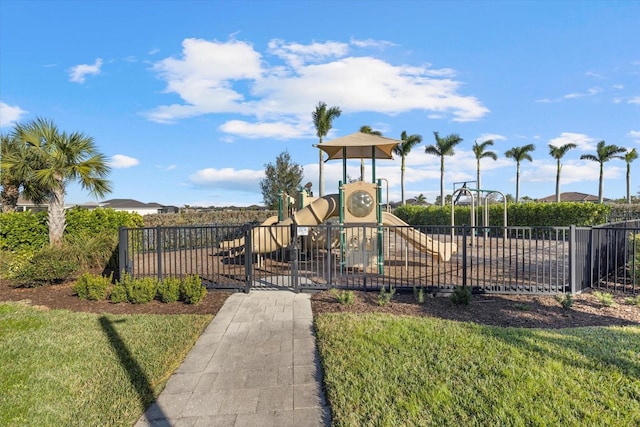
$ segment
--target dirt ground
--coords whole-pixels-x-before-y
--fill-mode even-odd
[[[575,296],[572,309],[564,309],[553,296],[491,295],[474,295],[471,304],[467,306],[456,306],[447,297],[434,297],[427,295],[424,304],[418,304],[413,294],[396,294],[391,302],[383,307],[378,304],[378,294],[373,292],[355,292],[355,303],[350,306],[340,304],[329,291],[313,294],[311,300],[314,313],[335,312],[379,312],[400,315],[432,317],[506,327],[545,328],[559,328],[587,326],[640,325],[640,306],[625,304],[624,299],[629,295],[614,295],[616,304],[610,307],[603,306],[590,291]],[[36,288],[14,288],[8,281],[0,281],[0,301],[24,301],[30,304],[55,309],[67,309],[72,311],[121,314],[216,314],[230,293],[211,290],[200,304],[192,305],[179,302],[167,304],[156,301],[146,304],[111,303],[107,301],[81,301],[71,290],[72,283]]]

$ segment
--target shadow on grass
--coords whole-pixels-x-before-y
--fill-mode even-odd
[[[154,391],[150,381],[145,372],[133,356],[125,342],[122,339],[114,327],[113,323],[121,323],[125,320],[119,320],[114,322],[105,316],[100,316],[99,322],[115,353],[118,357],[128,376],[132,385],[136,391],[140,405],[143,411],[154,401]],[[156,412],[154,418],[157,419],[167,419],[158,405],[154,412]]]

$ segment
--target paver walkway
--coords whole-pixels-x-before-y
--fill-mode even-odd
[[[285,291],[261,291],[246,294],[238,293],[230,296],[178,369],[171,377],[158,399],[136,423],[136,427],[153,426],[327,426],[331,424],[330,410],[326,403],[322,387],[322,374],[315,342],[310,295]]]

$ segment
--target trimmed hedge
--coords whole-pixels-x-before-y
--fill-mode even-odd
[[[602,204],[590,203],[563,202],[558,203],[511,203],[507,205],[507,226],[567,226],[571,225],[582,226],[591,226],[605,223],[611,214],[611,206]],[[451,222],[451,206],[425,206],[405,205],[395,209],[394,214],[404,221],[413,226],[424,225],[442,225],[449,226]],[[502,204],[489,205],[489,226],[499,226],[503,224],[503,208]],[[455,226],[470,225],[470,206],[455,206]],[[484,208],[478,208],[479,214],[483,213]]]

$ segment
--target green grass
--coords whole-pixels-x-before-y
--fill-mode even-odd
[[[490,425],[517,426],[559,425],[566,426],[607,426],[640,425],[640,327],[596,327],[554,330],[502,328],[438,319],[400,317],[378,314],[323,314],[316,319],[318,343],[325,372],[325,383],[336,426],[406,426],[449,425],[482,426]]]
[[[206,326],[213,316],[182,315],[176,316],[144,315],[103,315],[73,312],[62,310],[43,310],[15,303],[0,303],[0,426],[131,426],[164,387],[170,375],[179,365]]]

